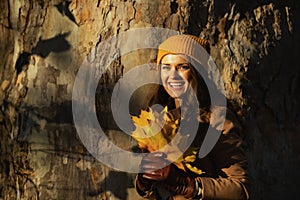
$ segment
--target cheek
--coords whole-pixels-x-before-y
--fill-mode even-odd
[[[165,83],[167,78],[167,75],[165,73],[161,73],[161,79],[162,83]]]
[[[182,73],[181,76],[184,80],[189,81],[191,80],[191,75],[190,71],[189,71]]]

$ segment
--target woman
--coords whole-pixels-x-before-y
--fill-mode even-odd
[[[200,44],[209,52],[209,45],[207,41],[191,35],[176,35],[169,38],[159,46],[157,61],[161,80],[161,84],[152,91],[156,92],[150,97],[149,106],[160,103],[163,107],[167,106],[170,111],[168,113],[171,119],[188,122],[192,118],[197,118],[199,124],[197,135],[190,146],[199,150],[209,126],[219,131],[220,130],[222,134],[213,148],[205,158],[197,158],[192,164],[201,169],[202,173],[198,174],[190,170],[183,170],[172,164],[165,166],[168,162],[164,153],[157,152],[148,154],[142,159],[141,166],[142,173],[138,174],[136,180],[136,189],[139,194],[146,198],[153,199],[249,199],[248,188],[247,161],[242,146],[242,140],[240,136],[240,127],[234,115],[227,109],[224,125],[220,126],[221,117],[216,114],[212,115],[211,101],[207,86],[195,67],[190,64],[195,62],[194,58],[200,55],[206,55],[196,51],[196,46]],[[201,62],[208,62],[205,56],[200,56]],[[199,101],[196,109],[194,101]],[[208,65],[196,65],[199,67]],[[192,93],[196,93],[196,97],[192,95]],[[203,67],[200,71],[206,68]]]

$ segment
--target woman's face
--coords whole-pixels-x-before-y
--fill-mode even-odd
[[[188,61],[188,57],[183,55],[177,54],[169,54],[165,56],[164,56],[161,61],[161,78],[163,86],[169,95],[174,98],[179,98],[181,99],[187,91],[191,77],[191,72],[190,65]]]

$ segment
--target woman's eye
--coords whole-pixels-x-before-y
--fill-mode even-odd
[[[171,67],[167,65],[163,65],[162,68],[162,70],[170,70]]]
[[[189,65],[180,65],[179,68],[179,70],[188,70],[189,69]]]

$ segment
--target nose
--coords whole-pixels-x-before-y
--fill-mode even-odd
[[[176,67],[171,67],[171,69],[169,73],[171,74],[169,74],[170,78],[176,79],[174,78],[179,78],[180,77],[178,71]]]

